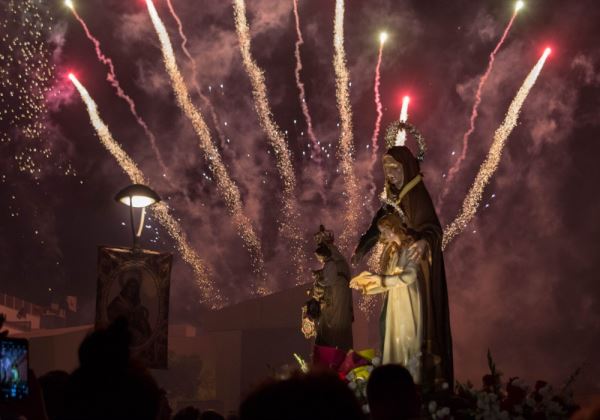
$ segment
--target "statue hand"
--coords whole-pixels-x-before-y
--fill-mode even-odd
[[[350,283],[350,287],[355,289],[360,290],[364,293],[366,293],[374,289],[382,286],[382,280],[381,276],[371,273],[367,271],[364,271],[352,279]]]

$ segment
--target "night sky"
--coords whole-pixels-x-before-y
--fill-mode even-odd
[[[600,391],[598,352],[600,339],[600,278],[596,271],[600,257],[600,202],[598,195],[600,142],[600,49],[598,45],[600,10],[595,1],[530,0],[518,15],[486,85],[468,155],[439,214],[444,226],[454,218],[513,96],[547,45],[554,49],[523,108],[519,123],[509,138],[499,169],[486,190],[478,216],[445,252],[457,377],[477,380],[484,371],[486,350],[490,348],[505,375],[547,379],[559,383],[580,365],[585,371],[577,385],[582,392]],[[130,245],[128,208],[113,201],[114,193],[131,182],[96,137],[81,99],[65,76],[72,70],[98,103],[100,114],[124,149],[133,157],[180,221],[195,249],[210,269],[212,280],[232,304],[251,297],[251,260],[229,218],[190,123],[177,106],[162,60],[158,41],[143,0],[88,0],[73,3],[115,65],[116,75],[156,137],[174,188],[164,181],[146,136],[106,80],[106,67],[99,63],[81,27],[61,1],[31,1],[45,18],[41,33],[52,69],[44,106],[36,110],[39,133],[24,135],[25,122],[8,118],[6,108],[27,108],[6,83],[2,85],[2,136],[0,143],[0,290],[40,304],[63,300],[66,295],[78,295],[83,321],[92,321],[95,297],[97,245]],[[357,173],[361,197],[369,193],[369,146],[376,114],[373,93],[373,80],[381,29],[391,34],[383,52],[381,91],[384,110],[380,142],[388,124],[398,117],[402,95],[410,94],[409,120],[425,135],[429,151],[422,166],[427,187],[435,201],[444,186],[444,174],[456,159],[468,121],[476,87],[491,52],[512,15],[514,3],[506,1],[379,0],[346,2],[345,45],[350,75]],[[287,133],[298,183],[296,192],[310,256],[311,236],[321,222],[340,233],[344,206],[342,181],[336,172],[339,134],[332,61],[334,1],[300,0],[299,7],[304,41],[302,78],[317,137],[331,154],[322,164],[328,183],[324,190],[315,179],[317,164],[308,157],[308,138],[294,77],[296,36],[291,0],[249,0],[247,5],[254,57],[264,71],[274,119]],[[224,138],[219,140],[210,118],[206,117],[230,174],[240,188],[245,209],[260,237],[270,284],[276,289],[292,287],[289,244],[278,235],[276,219],[281,215],[281,185],[270,148],[255,113],[249,78],[243,67],[230,2],[172,0],[189,39],[187,45],[198,63],[197,81],[215,108]],[[176,254],[171,287],[171,316],[174,321],[197,322],[199,296],[190,267]],[[0,47],[3,78],[27,77],[28,68],[6,65],[8,56],[19,57],[19,49],[9,48],[12,37],[28,38],[11,12],[19,2],[3,0]],[[176,25],[163,0],[154,2],[168,30],[181,68],[191,89],[191,68],[182,51]],[[175,252],[172,240],[156,221],[149,220],[141,243],[148,248]],[[365,229],[377,204],[373,199],[359,222]],[[381,167],[376,165],[376,183],[381,186]],[[307,281],[315,260],[306,261]],[[192,96],[203,111],[202,101]]]

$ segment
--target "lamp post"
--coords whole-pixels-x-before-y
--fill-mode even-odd
[[[160,201],[161,200],[158,194],[147,186],[140,184],[133,184],[124,188],[117,193],[115,197],[115,200],[130,207],[130,220],[133,239],[133,251],[139,249],[138,239],[141,235],[145,216],[145,208]],[[137,233],[134,224],[134,208],[141,208],[140,224]]]

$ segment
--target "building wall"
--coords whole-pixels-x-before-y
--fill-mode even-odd
[[[25,330],[38,329],[40,328],[40,319],[44,309],[42,307],[12,296],[0,293],[0,312],[6,316],[7,323],[5,327],[9,332],[11,334],[22,332]],[[26,315],[24,319],[18,319],[17,314],[23,307]],[[16,324],[22,324],[19,326]]]
[[[296,353],[309,361],[313,342],[305,339],[300,330],[301,307],[307,299],[306,291],[309,286],[304,285],[265,297],[251,300],[217,311],[205,313],[203,319],[198,321],[202,328],[198,329],[190,325],[169,325],[169,351],[177,355],[198,355],[202,362],[201,375],[205,380],[196,400],[180,402],[205,408],[213,408],[225,413],[236,411],[242,398],[258,384],[274,374],[297,366],[292,353]],[[30,364],[38,375],[58,369],[70,372],[78,365],[77,353],[80,343],[92,329],[92,324],[87,326],[33,331],[17,335],[30,339]],[[374,310],[371,319],[366,319],[355,303],[355,321],[354,326],[355,348],[360,349],[372,346],[374,337],[370,325],[378,321],[378,309]],[[156,370],[155,375],[159,381],[166,376]]]

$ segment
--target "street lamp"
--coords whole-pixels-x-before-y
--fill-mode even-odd
[[[147,186],[140,184],[133,184],[124,188],[117,193],[115,197],[115,200],[130,207],[130,220],[133,239],[133,249],[135,250],[139,248],[138,239],[141,235],[143,228],[145,213],[145,208],[160,201],[160,198],[158,194]],[[140,224],[136,233],[134,225],[134,208],[141,208]]]

